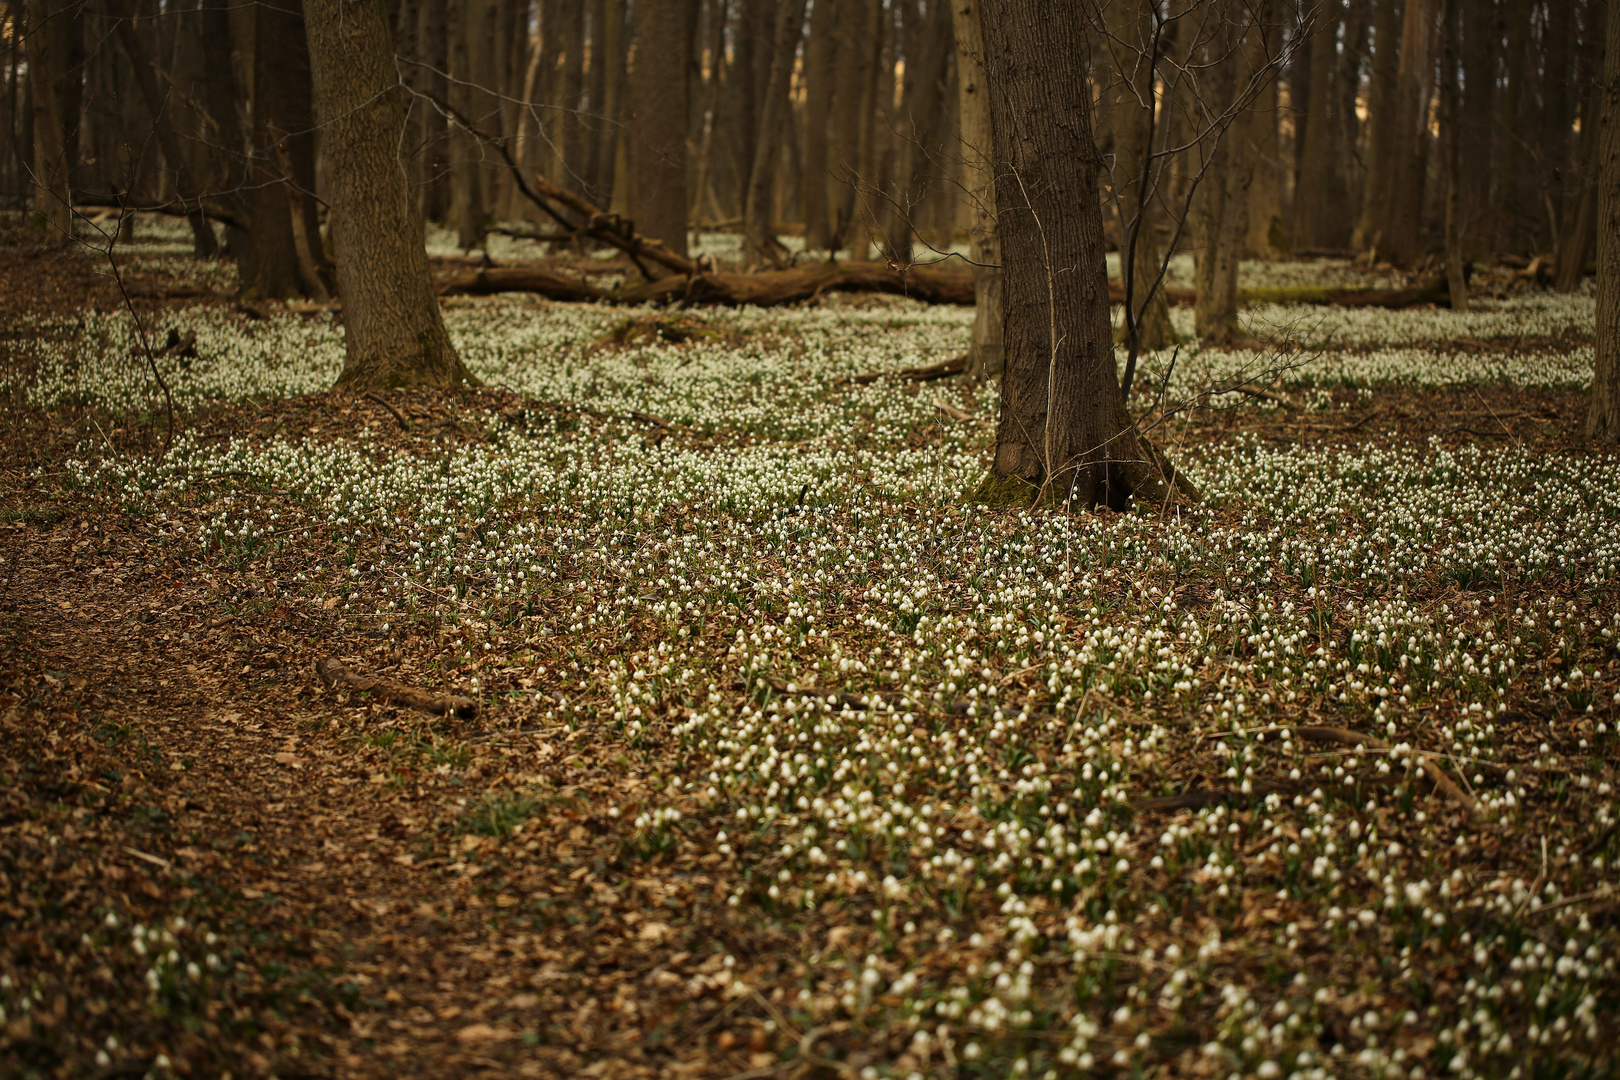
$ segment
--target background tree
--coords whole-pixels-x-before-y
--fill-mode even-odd
[[[962,165],[962,187],[968,203],[969,256],[974,268],[975,313],[967,356],[967,372],[974,380],[999,376],[1003,369],[1003,328],[1001,250],[995,214],[996,200],[993,159],[994,145],[990,105],[984,65],[984,44],[978,0],[954,0],[952,9],[960,100],[960,130]]]
[[[338,384],[358,390],[417,385],[453,386],[468,378],[445,329],[427,263],[406,164],[401,155],[404,126],[403,91],[394,68],[392,40],[382,0],[308,0],[305,17],[316,100],[324,128],[329,177],[330,220],[339,294],[344,306],[345,364]]]
[[[635,31],[638,42],[658,44],[638,49],[631,77],[631,106],[628,144],[630,209],[638,231],[665,244],[671,250],[684,256],[687,251],[687,165],[686,154],[688,109],[686,67],[692,44],[691,5],[685,0],[638,0],[635,6]]]
[[[1585,437],[1601,443],[1620,443],[1620,17],[1607,19],[1603,74],[1603,106],[1598,154],[1600,162],[1597,251],[1598,269],[1593,383],[1585,425]]]

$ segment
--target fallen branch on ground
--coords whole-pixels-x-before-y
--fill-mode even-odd
[[[475,717],[479,706],[475,700],[455,695],[438,695],[391,680],[367,677],[354,672],[337,659],[328,657],[317,661],[315,667],[316,673],[324,683],[335,688],[341,685],[352,690],[371,693],[382,700],[438,715],[453,715],[465,719]]]

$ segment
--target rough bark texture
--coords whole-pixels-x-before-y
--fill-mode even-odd
[[[1138,438],[1123,405],[1113,351],[1099,186],[1103,165],[1093,140],[1090,93],[1084,75],[1089,51],[1081,5],[1049,5],[1039,0],[980,0],[986,69],[990,89],[998,213],[1003,255],[1005,373],[993,471],[995,476],[1040,485],[1053,497],[1087,506],[1103,502],[1121,508],[1133,494],[1166,496],[1171,489],[1145,441]]]
[[[1110,40],[1114,42],[1117,70],[1108,76],[1116,85],[1112,115],[1114,151],[1113,181],[1117,196],[1122,255],[1121,273],[1122,293],[1130,298],[1123,312],[1121,335],[1133,360],[1138,352],[1168,348],[1174,341],[1167,298],[1158,286],[1164,269],[1156,229],[1163,215],[1155,210],[1163,204],[1157,197],[1162,169],[1156,167],[1151,155],[1155,133],[1155,63],[1163,43],[1152,22],[1152,6],[1142,0],[1119,0],[1110,8]]]
[[[1599,152],[1600,166],[1598,220],[1598,270],[1593,384],[1585,424],[1586,437],[1600,443],[1620,443],[1620,17],[1607,20],[1603,74],[1603,110]]]
[[[686,0],[637,0],[634,11],[637,46],[631,78],[631,95],[629,135],[630,208],[638,233],[661,241],[673,253],[685,256],[687,249],[686,133],[688,116],[686,65],[692,28]]]
[[[406,162],[401,156],[404,115],[393,58],[393,45],[383,0],[309,0],[305,10],[308,44],[320,117],[324,124],[331,226],[339,292],[344,308],[346,361],[338,384],[358,390],[413,385],[453,386],[467,377],[444,328],[424,250]]]
[[[1278,88],[1276,79],[1267,78],[1257,92],[1253,105],[1244,115],[1239,130],[1246,142],[1245,155],[1249,168],[1247,227],[1243,243],[1244,254],[1256,257],[1270,257],[1286,246],[1283,236],[1280,176]],[[1280,47],[1281,28],[1276,24],[1277,0],[1250,0],[1249,6],[1256,22],[1245,41],[1246,65],[1248,72],[1263,72]]]
[[[961,120],[962,186],[968,205],[970,248],[975,297],[975,314],[968,353],[967,373],[971,379],[999,377],[1003,370],[1001,253],[996,223],[992,125],[983,61],[984,43],[977,0],[955,0],[953,5]]]
[[[744,237],[752,266],[781,263],[781,249],[774,233],[774,197],[777,166],[790,107],[789,88],[798,44],[802,34],[806,0],[778,0],[775,23],[770,41],[770,65],[759,110],[759,127],[747,184],[744,214]]]
[[[829,144],[829,163],[836,197],[831,200],[833,219],[831,247],[854,246],[853,234],[857,202],[854,182],[861,168],[861,133],[869,66],[876,63],[875,43],[869,37],[873,8],[879,0],[837,0],[835,11],[835,81],[838,88],[834,101]],[[865,243],[862,239],[856,256],[864,257]]]

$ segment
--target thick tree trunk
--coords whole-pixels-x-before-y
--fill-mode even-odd
[[[687,251],[687,190],[686,139],[688,114],[686,64],[692,30],[687,0],[637,0],[634,11],[637,45],[631,79],[631,98],[629,126],[630,207],[638,232],[663,242],[671,251],[684,256]]]
[[[413,385],[454,386],[468,378],[445,330],[424,251],[402,146],[404,115],[383,0],[308,0],[305,13],[310,57],[320,116],[324,126],[332,237],[337,263],[337,280],[344,311],[346,361],[338,384],[356,390]]]
[[[1445,236],[1447,277],[1452,310],[1467,311],[1468,295],[1462,239],[1461,199],[1461,159],[1460,116],[1458,0],[1443,0],[1442,13],[1441,119],[1447,182],[1445,214]]]
[[[804,164],[803,197],[805,220],[806,249],[810,251],[832,250],[834,240],[829,191],[829,123],[837,87],[834,80],[836,49],[834,0],[818,0],[811,9],[809,34],[805,46]]]
[[[449,0],[447,11],[449,38],[450,104],[482,130],[499,130],[489,122],[493,99],[482,84],[490,69],[484,25],[492,12],[492,0]],[[489,226],[489,193],[483,162],[484,148],[476,137],[457,124],[450,132],[452,220],[457,232],[457,245],[465,252],[481,246]]]
[[[1603,75],[1603,117],[1599,144],[1598,269],[1593,383],[1585,425],[1586,438],[1602,443],[1620,443],[1620,18],[1609,17],[1606,24]]]
[[[1003,371],[1001,253],[995,213],[996,200],[991,111],[984,68],[984,45],[978,0],[953,0],[952,12],[955,35],[961,121],[962,188],[968,204],[969,236],[975,296],[975,313],[967,359],[967,376],[976,380],[999,377]]]
[[[1246,112],[1239,130],[1248,143],[1245,151],[1251,175],[1248,191],[1247,230],[1242,244],[1246,255],[1262,258],[1277,253],[1282,248],[1281,163],[1279,150],[1278,107],[1279,98],[1276,79],[1267,78],[1259,89],[1251,108]],[[1280,47],[1280,28],[1276,23],[1277,0],[1252,0],[1248,5],[1256,21],[1245,43],[1247,71],[1263,72]]]
[[[1358,253],[1385,245],[1384,224],[1390,197],[1393,164],[1391,157],[1396,121],[1394,113],[1399,55],[1398,37],[1401,25],[1398,0],[1373,0],[1377,5],[1374,21],[1373,55],[1368,94],[1368,122],[1365,159],[1367,164],[1360,212],[1351,242]]]
[[[77,9],[69,16],[48,0],[25,0],[27,30],[24,36],[28,55],[29,79],[33,102],[33,150],[30,183],[34,223],[52,242],[66,243],[72,238],[72,174],[77,158],[70,132],[77,131],[81,71],[74,61],[76,40],[83,32]]]
[[[1122,402],[1111,337],[1100,186],[1103,164],[1092,137],[1090,90],[1085,76],[1088,48],[1081,5],[1049,5],[1038,0],[980,0],[997,175],[997,204],[1004,262],[1004,341],[1006,364],[994,466],[995,477],[1037,485],[1058,501],[1123,507],[1132,495],[1166,497],[1174,490],[1174,476],[1139,438]]]
[[[781,246],[774,235],[774,195],[777,167],[790,106],[789,91],[791,77],[804,20],[806,0],[778,0],[775,23],[770,42],[771,61],[759,111],[759,124],[747,186],[744,210],[744,237],[751,266],[781,263]]]

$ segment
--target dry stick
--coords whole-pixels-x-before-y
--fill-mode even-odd
[[[1330,726],[1311,725],[1307,726],[1279,726],[1267,728],[1212,733],[1198,738],[1222,738],[1235,735],[1289,731],[1304,739],[1311,739],[1351,746],[1363,745],[1378,750],[1390,751],[1394,748],[1388,742],[1371,735],[1355,732],[1345,728]],[[1478,813],[1477,802],[1463,791],[1434,760],[1432,755],[1413,749],[1412,754],[1433,783],[1455,801],[1471,816]]]
[[[439,715],[453,715],[466,719],[476,715],[479,707],[476,700],[455,695],[438,695],[391,680],[367,677],[352,671],[337,659],[328,657],[317,661],[315,665],[316,674],[329,686],[336,687],[340,684],[354,690],[370,692],[382,700]]]
[[[367,392],[363,396],[383,406],[399,423],[402,428],[408,433],[412,430],[410,423],[395,407],[374,392]]]

